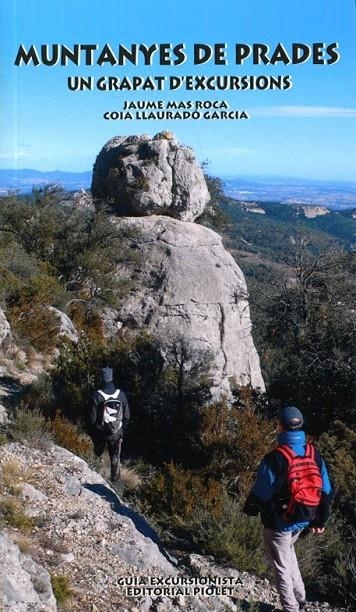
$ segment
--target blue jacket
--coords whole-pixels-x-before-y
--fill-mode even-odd
[[[244,505],[244,513],[251,515],[260,514],[263,526],[281,531],[296,531],[309,526],[311,522],[295,523],[286,523],[275,510],[273,500],[277,497],[286,474],[286,461],[279,452],[273,451],[264,457],[258,468],[254,486]],[[313,521],[314,526],[323,527],[328,517],[331,498],[331,486],[326,466],[320,454],[316,450],[316,461],[319,466],[323,483],[321,501],[318,510],[317,520]],[[306,436],[304,431],[283,431],[277,439],[279,445],[286,444],[297,454],[301,456],[305,455]]]

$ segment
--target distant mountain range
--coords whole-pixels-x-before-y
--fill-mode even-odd
[[[232,198],[249,202],[276,202],[288,204],[299,204],[319,206],[337,210],[356,208],[356,182],[346,181],[325,181],[284,177],[223,177],[225,194]]]
[[[226,195],[235,199],[248,202],[276,202],[288,204],[298,203],[307,205],[322,206],[337,210],[356,208],[356,182],[348,181],[325,181],[274,176],[270,177],[252,176],[239,177],[233,176],[222,177]],[[45,172],[29,169],[0,169],[0,194],[6,194],[10,190],[15,190],[21,193],[31,192],[32,188],[55,183],[59,183],[66,191],[74,191],[84,189],[90,189],[92,175],[91,171],[77,173],[58,171]]]
[[[92,175],[92,171],[77,173],[73,172],[53,171],[45,172],[29,169],[0,169],[0,194],[4,195],[10,190],[15,190],[21,193],[27,193],[31,192],[33,187],[38,187],[50,184],[60,184],[65,190],[72,191],[83,189],[90,189]]]

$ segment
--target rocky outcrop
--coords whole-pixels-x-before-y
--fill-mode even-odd
[[[139,253],[143,265],[130,267],[124,264],[118,270],[121,275],[133,276],[136,287],[127,298],[117,317],[122,332],[126,328],[145,329],[158,339],[166,359],[170,358],[172,351],[184,346],[188,355],[195,356],[205,354],[207,364],[211,360],[209,376],[212,397],[217,397],[223,393],[230,394],[231,384],[248,385],[264,389],[259,360],[251,335],[251,325],[246,284],[243,274],[231,255],[224,248],[220,236],[206,227],[161,216],[153,216],[148,218],[127,218],[114,221],[135,231],[136,237],[131,244]],[[190,367],[189,358],[186,367]]]
[[[28,554],[21,553],[16,542],[24,538],[10,528],[0,533],[0,560],[3,576],[1,587],[2,603],[6,603],[4,610],[49,612],[55,609],[48,573],[67,577],[68,583],[76,594],[70,610],[118,610],[131,609],[132,600],[126,597],[125,590],[118,582],[119,577],[133,575],[174,576],[177,572],[174,562],[161,545],[157,535],[144,518],[124,504],[102,476],[90,469],[86,462],[60,447],[49,445],[46,450],[35,449],[19,443],[12,443],[0,448],[0,492],[10,497],[7,490],[2,490],[7,464],[17,483],[17,500],[22,497],[25,511],[37,526],[26,537]]]
[[[246,604],[250,601],[258,602],[260,604],[265,604],[267,611],[269,608],[268,603],[274,609],[278,608],[279,599],[276,590],[272,588],[270,582],[265,578],[261,578],[235,568],[219,565],[212,556],[204,556],[197,554],[190,554],[188,562],[190,568],[194,575],[201,579],[213,576],[218,579],[216,584],[219,584],[219,578],[222,584],[233,585],[238,588],[239,600]]]
[[[13,353],[16,349],[15,343],[8,320],[3,310],[0,307],[0,428],[8,423],[8,413],[5,404],[8,393],[8,382],[2,382],[7,381],[9,374],[8,366],[12,364]]]
[[[195,159],[192,149],[179,144],[171,132],[162,132],[153,137],[146,135],[112,138],[101,150],[95,162],[91,189],[94,198],[114,201],[116,213],[123,216],[143,216],[155,214],[167,215],[185,221],[192,221],[202,214],[210,197],[202,171]]]
[[[11,329],[4,312],[0,309],[0,427],[7,424],[15,407],[18,403],[26,386],[35,382],[39,376],[59,354],[58,343],[64,339],[77,344],[79,337],[78,333],[69,317],[63,312],[49,305],[44,305],[44,311],[50,312],[53,316],[57,334],[56,343],[50,350],[48,354],[36,351],[32,348],[28,350],[16,346]]]
[[[14,345],[14,340],[11,331],[10,325],[3,310],[0,308],[0,353],[5,351]]]
[[[331,211],[327,208],[322,206],[317,206],[307,205],[302,207],[302,209],[306,218],[311,219],[331,213],[329,212]]]
[[[19,612],[30,610],[41,612],[53,612],[57,610],[57,606],[51,584],[50,576],[47,570],[33,560],[30,555],[22,553],[19,548],[8,534],[4,533],[0,533],[0,562],[3,569],[3,576],[0,596],[4,612],[8,611]]]
[[[59,324],[58,333],[58,337],[65,338],[74,343],[77,343],[79,338],[78,333],[73,324],[70,318],[62,311],[58,309],[48,305],[48,310],[54,314],[58,318]]]
[[[93,171],[92,192],[95,199],[115,201],[115,211],[122,219],[112,218],[113,222],[133,231],[135,238],[129,246],[137,250],[141,264],[130,265],[125,262],[116,269],[120,277],[134,278],[135,288],[115,315],[109,308],[103,314],[103,326],[107,338],[127,329],[146,330],[158,340],[164,360],[177,360],[177,353],[184,353],[184,368],[190,370],[198,360],[210,363],[209,376],[212,399],[231,394],[232,385],[247,385],[264,390],[258,355],[253,344],[246,283],[243,274],[229,253],[223,248],[221,237],[210,229],[191,223],[204,211],[209,195],[204,177],[190,149],[179,144],[171,132],[161,132],[153,138],[147,135],[112,138],[97,156]]]

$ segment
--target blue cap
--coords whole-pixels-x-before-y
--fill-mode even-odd
[[[302,427],[304,420],[303,415],[297,407],[293,406],[287,406],[281,409],[279,416],[279,419],[281,423],[286,429],[291,430],[299,429]]]
[[[104,383],[108,383],[113,381],[113,372],[112,368],[106,367],[101,370],[101,374],[102,380]]]

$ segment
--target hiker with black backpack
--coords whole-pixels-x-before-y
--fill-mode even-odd
[[[110,477],[112,481],[118,480],[120,476],[120,462],[122,439],[128,425],[130,414],[128,401],[125,393],[114,385],[112,368],[106,367],[101,370],[102,385],[93,395],[91,405],[89,409],[88,417],[89,433],[92,439],[96,456],[101,457],[107,447],[110,458],[111,468],[111,473]]]
[[[309,530],[314,534],[323,534],[328,516],[331,499],[331,485],[325,463],[317,449],[312,445],[307,443],[305,433],[302,429],[304,420],[301,412],[296,406],[287,406],[280,411],[280,432],[277,439],[278,445],[274,450],[265,456],[258,468],[255,484],[245,503],[243,511],[250,516],[260,515],[264,530],[264,541],[267,558],[273,570],[277,587],[284,612],[296,612],[305,606],[306,600],[305,588],[299,568],[294,545],[303,530]]]

